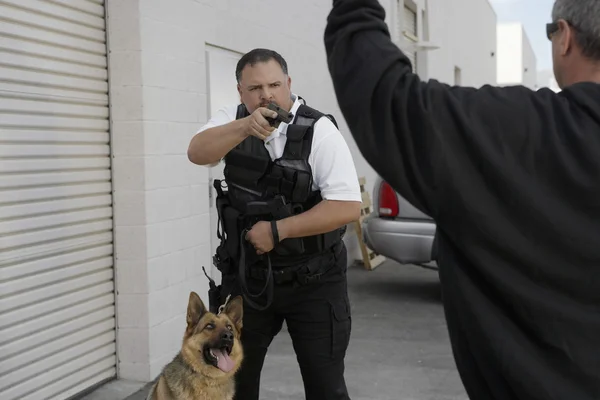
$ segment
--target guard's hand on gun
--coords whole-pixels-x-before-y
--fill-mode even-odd
[[[260,107],[245,119],[247,123],[246,128],[246,132],[249,136],[251,135],[256,137],[264,141],[267,137],[271,135],[276,128],[272,127],[269,123],[265,117],[274,118],[278,116],[277,112],[264,107]]]
[[[270,223],[265,221],[260,221],[256,223],[246,235],[246,239],[253,245],[256,250],[258,255],[270,252],[274,248],[274,244],[272,232]]]

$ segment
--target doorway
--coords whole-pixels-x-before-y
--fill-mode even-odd
[[[243,54],[237,52],[206,44],[206,61],[208,101],[208,118],[215,113],[222,107],[240,103],[240,99],[236,88],[235,69],[238,61]],[[214,179],[223,179],[223,163],[221,162],[216,166],[209,168],[209,202],[210,224],[211,246],[211,260],[220,242],[217,236],[217,229],[218,217],[215,205],[216,192],[213,186]],[[220,283],[221,277],[219,272],[213,266],[210,270],[210,275],[218,283]]]

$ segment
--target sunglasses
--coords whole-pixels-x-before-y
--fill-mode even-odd
[[[551,40],[553,34],[557,32],[559,30],[559,26],[558,22],[554,22],[550,23],[547,23],[546,26],[546,35],[549,41],[550,40]]]

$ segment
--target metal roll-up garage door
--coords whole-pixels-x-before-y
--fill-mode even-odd
[[[0,0],[0,399],[65,399],[116,375],[112,211],[106,44],[103,0]]]

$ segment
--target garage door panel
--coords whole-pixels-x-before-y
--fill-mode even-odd
[[[78,196],[86,196],[98,194],[111,193],[111,183],[107,181],[105,182],[99,182],[89,183],[85,182],[81,184],[63,185],[58,188],[53,186],[47,187],[21,188],[17,191],[5,191],[0,199],[0,205],[5,204],[11,204],[17,202],[38,201],[52,199],[68,198]]]
[[[0,141],[5,142],[14,142],[25,143],[31,146],[41,143],[45,145],[49,143],[82,144],[94,143],[97,144],[109,144],[109,132],[83,131],[67,131],[45,130],[4,129],[0,131]],[[4,169],[0,168],[3,172]]]
[[[71,36],[67,34],[54,32],[25,25],[18,24],[7,20],[2,20],[2,28],[0,34],[6,36],[25,42],[29,41],[56,48],[62,48],[78,52],[84,54],[94,55],[95,56],[106,57],[105,44],[76,37]],[[0,5],[0,12],[4,10]]]
[[[82,329],[72,333],[59,337],[48,346],[46,343],[37,341],[23,351],[5,358],[0,361],[0,370],[10,373],[31,363],[42,360],[50,356],[59,351],[67,349],[76,343],[87,340],[95,340],[98,336],[98,331],[105,331],[105,333],[100,335],[107,337],[110,341],[102,344],[107,344],[114,339],[114,321],[109,319]],[[3,354],[2,348],[0,348],[0,354]]]
[[[73,2],[73,0],[45,0],[48,2],[54,4],[59,5],[63,7],[68,8],[97,17],[100,21],[95,26],[99,27],[104,25],[104,19],[105,9],[103,4],[103,0],[93,1],[83,1]]]
[[[22,400],[36,400],[45,395],[50,400],[62,400],[69,397],[94,384],[105,380],[112,377],[116,374],[116,369],[113,365],[117,362],[114,356],[110,356],[102,359],[91,366],[86,368],[78,369],[73,373],[62,377],[53,384],[45,386],[44,389],[34,392],[22,398]]]
[[[57,19],[66,21],[86,27],[93,27],[97,31],[103,33],[105,28],[104,13],[104,7],[84,0],[77,1],[69,0],[1,0],[0,3],[13,6],[14,7],[30,11]],[[80,31],[81,27],[76,30]]]
[[[33,304],[39,304],[45,300],[49,300],[66,292],[80,290],[84,288],[109,281],[113,279],[113,275],[112,268],[105,268],[89,274],[62,282],[55,283],[46,287],[41,287],[26,293],[20,293],[10,296],[10,298],[0,298],[0,312],[7,312],[25,306]]]
[[[0,343],[9,343],[25,337],[27,333],[37,332],[41,329],[47,329],[75,319],[99,309],[107,307],[114,303],[114,296],[112,292],[114,288],[113,282],[108,281],[92,287],[85,287],[76,291],[69,292],[51,300],[32,304],[17,310],[10,311],[0,315],[0,328],[4,332]],[[6,347],[2,352],[17,351],[10,347]]]
[[[98,373],[89,371],[95,371],[99,368],[93,368],[86,369],[83,373],[79,373],[74,376],[70,376],[61,381],[60,384],[63,387],[67,387],[70,389],[62,390],[48,397],[48,400],[60,400],[69,399],[92,386],[112,379],[116,374],[116,368],[113,367],[99,372]],[[42,391],[38,392],[34,392],[31,396],[26,397],[22,400],[33,400],[39,397],[41,393],[47,393],[47,391]],[[83,380],[86,376],[91,376],[93,377]],[[53,389],[56,385],[52,385]],[[78,382],[73,385],[73,382]]]
[[[26,0],[22,0],[12,3],[23,7],[18,8],[6,4],[8,0],[2,0],[0,3],[0,14],[3,24],[27,27],[30,32],[37,32],[37,37],[43,37],[45,41],[49,41],[62,44],[67,41],[76,47],[86,51],[91,50],[100,54],[104,54],[106,48],[104,44],[105,40],[104,30],[73,22],[65,18],[61,18],[57,16],[46,14],[41,10],[36,10],[36,5],[41,8],[48,8],[52,7],[54,12],[59,8],[67,11],[68,9],[49,3],[38,1]],[[95,17],[85,14],[86,20],[95,19]],[[6,32],[13,32],[15,28],[6,28]],[[68,17],[68,13],[64,14]]]
[[[57,381],[67,378],[70,374],[80,374],[84,371],[88,370],[97,373],[114,365],[115,359],[115,345],[113,343],[82,355],[75,359],[67,360],[58,368],[51,369],[6,390],[4,399],[23,399],[28,397],[24,397],[33,392],[32,388],[41,387],[46,388],[41,392],[46,396],[56,387],[51,383],[57,383]],[[90,364],[94,366],[86,368]],[[40,398],[34,396],[30,398]]]
[[[72,100],[89,101],[100,101],[104,104],[108,104],[108,93],[89,92],[72,89],[68,89],[52,87],[48,87],[38,84],[33,83],[13,82],[2,81],[1,76],[0,77],[0,92],[6,92],[23,93],[44,96],[53,96],[60,97]]]
[[[25,247],[21,247],[5,249],[0,253],[0,265],[7,264],[14,264],[28,261],[34,258],[40,258],[53,255],[61,251],[67,251],[83,247],[112,243],[113,235],[112,230],[107,231],[93,232],[86,235],[80,235],[73,237],[68,237],[59,242],[52,241],[47,243],[38,243],[32,250]]]
[[[107,81],[107,72],[105,68],[100,68],[67,61],[46,58],[28,54],[7,52],[0,50],[0,57],[1,63],[5,66],[17,69],[35,70],[42,71],[47,73],[52,72],[52,73],[78,77],[92,80]]]
[[[32,254],[42,254],[41,250],[45,249],[44,244],[61,240],[69,239],[91,234],[110,231],[112,228],[112,220],[104,220],[102,221],[96,221],[61,227],[31,232],[21,233],[4,237],[0,237],[0,247],[7,250],[20,247],[29,246]]]
[[[3,127],[13,128],[19,126],[28,129],[58,129],[87,130],[108,131],[108,121],[104,119],[87,119],[71,117],[63,117],[43,116],[31,114],[0,114],[0,128]]]
[[[77,158],[74,157],[70,158],[40,158],[32,159],[10,160],[4,160],[0,159],[0,169],[6,173],[16,172],[25,173],[30,173],[44,171],[65,171],[102,169],[110,167],[110,160],[106,158],[94,157],[87,157]]]
[[[75,97],[78,92],[87,92],[98,95],[102,95],[108,93],[108,84],[106,81],[66,75],[54,74],[41,70],[16,69],[9,66],[0,64],[0,76],[2,80],[19,84],[25,86],[42,86],[48,88],[70,90]],[[21,92],[29,92],[22,89]]]
[[[22,291],[32,291],[39,287],[46,286],[50,287],[52,284],[62,283],[75,278],[83,274],[89,274],[112,267],[113,263],[112,256],[91,260],[74,265],[67,266],[42,273],[37,274],[34,276],[23,277],[17,280],[8,280],[0,283],[0,292],[5,296],[10,296],[18,293]]]
[[[86,222],[93,221],[106,220],[112,218],[112,207],[101,207],[85,210],[71,211],[40,216],[15,219],[3,222],[0,222],[0,235],[12,235],[17,236],[22,233],[39,233],[44,234],[52,228],[56,227],[82,225],[91,225]]]
[[[110,208],[112,204],[112,195],[102,195],[100,196],[89,196],[71,199],[60,199],[43,202],[27,203],[18,203],[14,205],[0,207],[0,220],[7,218],[21,218],[30,217],[35,215],[57,213],[78,210],[96,208]],[[5,272],[1,271],[0,276],[5,276]]]
[[[107,63],[105,55],[91,53],[69,48],[58,47],[50,43],[35,41],[27,41],[11,36],[2,36],[0,33],[0,54],[6,55],[11,54],[19,54],[31,58],[43,60],[55,60],[85,67],[90,67],[100,71],[93,74],[105,74]]]
[[[59,116],[57,115],[68,116],[72,116],[77,118],[108,119],[108,106],[84,105],[85,104],[70,103],[58,101],[43,101],[20,98],[0,97],[0,106],[6,113],[20,113]]]
[[[8,174],[0,175],[0,189],[14,189],[35,186],[43,186],[93,182],[104,181],[109,181],[111,177],[109,170],[99,169],[100,170],[86,171],[53,172],[32,174],[24,174],[19,176]],[[61,188],[56,188],[56,195],[61,197]]]
[[[99,348],[114,346],[115,336],[114,323],[109,323],[102,326],[95,325],[95,329],[104,329],[105,333],[98,335],[96,334],[85,336],[80,332],[67,336],[72,342],[65,345],[65,337],[62,337],[48,345],[32,349],[38,351],[33,356],[44,357],[27,363],[22,363],[19,356],[19,364],[16,369],[10,370],[3,370],[8,372],[0,378],[0,385],[7,386],[19,384],[29,380],[51,368],[60,369],[65,359],[80,358]]]
[[[16,144],[18,145],[4,144],[0,146],[0,157],[47,157],[102,156],[106,157],[110,155],[110,146],[107,144],[89,145],[71,144],[50,144],[26,145]],[[33,162],[38,161],[29,159],[28,161]],[[39,165],[45,170],[44,165]]]
[[[49,114],[52,115],[74,116],[79,118],[108,119],[108,105],[89,104],[85,104],[75,101],[68,101],[59,98],[49,99],[51,98],[42,99],[34,97],[24,96],[17,97],[16,94],[0,93],[0,108],[5,112],[34,114],[45,115]]]
[[[107,59],[104,7],[103,0],[0,0],[0,193],[0,360],[0,400],[66,398],[115,375],[116,369],[113,219]]]
[[[75,264],[87,262],[91,260],[107,257],[112,255],[112,244],[104,244],[102,245],[79,249],[69,252],[65,252],[52,256],[48,256],[41,259],[36,259],[14,265],[5,265],[0,270],[0,280],[4,280],[15,279],[19,277],[25,277],[39,273],[41,273]]]

